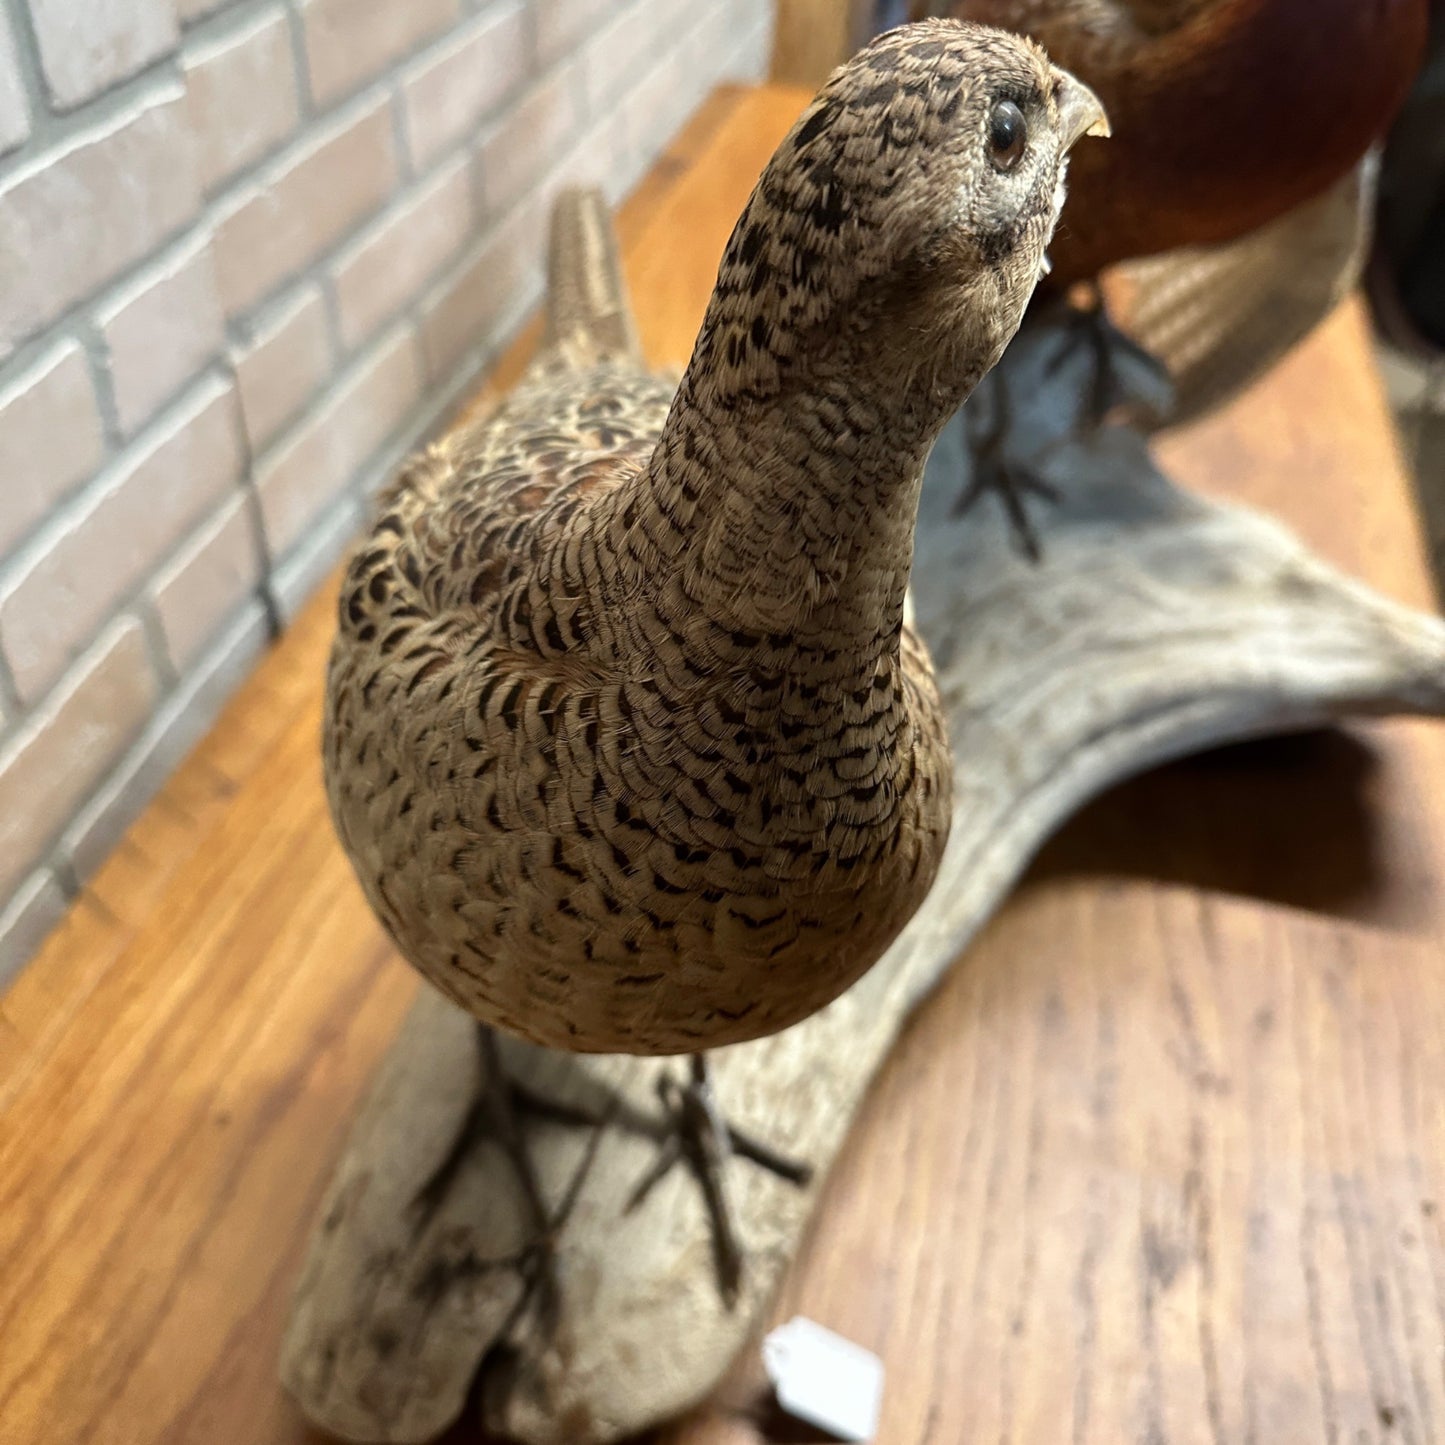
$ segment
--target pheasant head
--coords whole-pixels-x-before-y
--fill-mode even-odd
[[[776,152],[731,237],[699,344],[699,357],[718,386],[762,399],[841,367],[939,386],[957,396],[994,364],[1022,318],[1063,203],[1067,152],[1080,135],[1107,131],[1103,109],[1091,91],[1049,61],[1040,47],[1015,35],[959,22],[934,21],[886,33],[833,74]]]
[[[834,73],[778,148],[731,235],[708,310],[645,485],[662,500],[685,558],[687,595],[720,597],[738,625],[828,634],[844,646],[834,603],[847,603],[846,631],[901,621],[922,467],[937,434],[1013,337],[1045,264],[1045,252],[1063,203],[1067,152],[1084,134],[1108,134],[1098,98],[1026,39],[972,24],[938,19],[886,33]]]

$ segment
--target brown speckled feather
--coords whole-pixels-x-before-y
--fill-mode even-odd
[[[343,582],[325,722],[325,770],[336,825],[369,899],[407,960],[482,1020],[544,1044],[571,1049],[661,1053],[698,1050],[780,1029],[826,1004],[881,955],[930,887],[950,824],[951,758],[927,652],[902,621],[921,468],[938,429],[997,356],[1019,322],[1061,203],[1060,87],[1070,85],[1030,43],[941,21],[886,36],[833,78],[780,149],[733,234],[692,362],[675,397],[640,365],[599,200],[573,195],[559,209],[548,349],[500,410],[415,459],[387,494]],[[1035,130],[1028,164],[1005,176],[989,159],[989,117],[1004,92],[1028,108]]]

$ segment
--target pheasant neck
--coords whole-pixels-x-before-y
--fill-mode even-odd
[[[785,386],[767,394],[699,379],[696,363],[685,376],[657,449],[637,485],[637,518],[653,540],[658,611],[677,623],[701,610],[731,631],[790,637],[804,646],[859,649],[860,658],[898,636],[910,567],[923,466],[939,430],[963,397],[898,376],[885,386],[860,386],[854,368],[815,369],[805,385]]]

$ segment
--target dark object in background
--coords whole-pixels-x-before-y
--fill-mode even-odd
[[[1445,350],[1445,189],[1437,184],[1437,203],[1414,256],[1401,275],[1401,294],[1405,309],[1433,347]]]
[[[1432,0],[1428,58],[1390,134],[1382,166],[1376,248],[1369,289],[1376,322],[1388,340],[1403,352],[1422,355],[1445,350],[1445,2]]]
[[[1054,60],[1094,88],[1109,111],[1114,137],[1108,146],[1080,149],[1070,163],[1069,210],[1051,249],[1055,290],[1094,277],[1109,265],[1132,258],[1236,239],[1317,196],[1350,170],[1395,117],[1419,68],[1427,34],[1427,0],[1027,0],[916,0],[915,9],[1023,30],[1042,42]]]

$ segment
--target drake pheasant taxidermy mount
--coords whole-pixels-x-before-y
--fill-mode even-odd
[[[934,440],[1016,332],[1064,201],[1065,154],[1105,121],[1098,99],[1029,40],[953,20],[934,20],[884,35],[831,78],[778,149],[735,228],[689,365],[675,396],[641,365],[599,201],[578,195],[562,207],[554,244],[550,329],[543,354],[499,411],[417,458],[388,492],[346,575],[328,681],[324,770],[335,823],[369,901],[405,959],[480,1023],[485,1097],[470,1124],[512,1139],[523,1099],[503,1075],[491,1029],[567,1051],[695,1055],[688,1083],[673,1091],[677,1132],[659,1166],[686,1155],[700,1171],[716,1228],[721,1288],[735,1294],[743,1266],[726,1203],[725,1167],[732,1152],[799,1179],[807,1172],[730,1130],[710,1092],[703,1051],[782,1030],[834,1000],[881,956],[930,889],[950,826],[953,763],[927,651],[903,620],[922,472]],[[550,1229],[523,1149],[511,1151],[543,1238]],[[446,1168],[421,1191],[425,1201],[448,1187]]]
[[[1237,241],[1320,197],[1352,173],[1402,105],[1425,52],[1428,0],[1006,0],[918,0],[915,14],[946,14],[1027,34],[1096,91],[1108,112],[1114,138],[1108,147],[1084,147],[1070,160],[1070,213],[1050,246],[1051,273],[1039,286],[1037,309],[1063,310],[1071,293],[1078,320],[1070,335],[1092,354],[1091,404],[1084,422],[1096,425],[1117,408],[1141,398],[1129,375],[1147,372],[1148,358],[1105,318],[1096,282],[1106,268],[1136,259]],[[973,419],[978,467],[961,507],[990,492],[1002,498],[1016,537],[1030,554],[1036,551],[1022,500],[1030,492],[1055,501],[1057,489],[1042,476],[1006,461],[1006,437],[1016,408],[993,386]]]
[[[1115,138],[1112,146],[1082,149],[1070,162],[1070,215],[1049,249],[1054,270],[1040,290],[1059,291],[1129,259],[1237,239],[1319,195],[1354,167],[1399,111],[1425,53],[1428,0],[1044,0],[929,0],[928,10],[1029,35],[1095,90],[1108,112]]]

